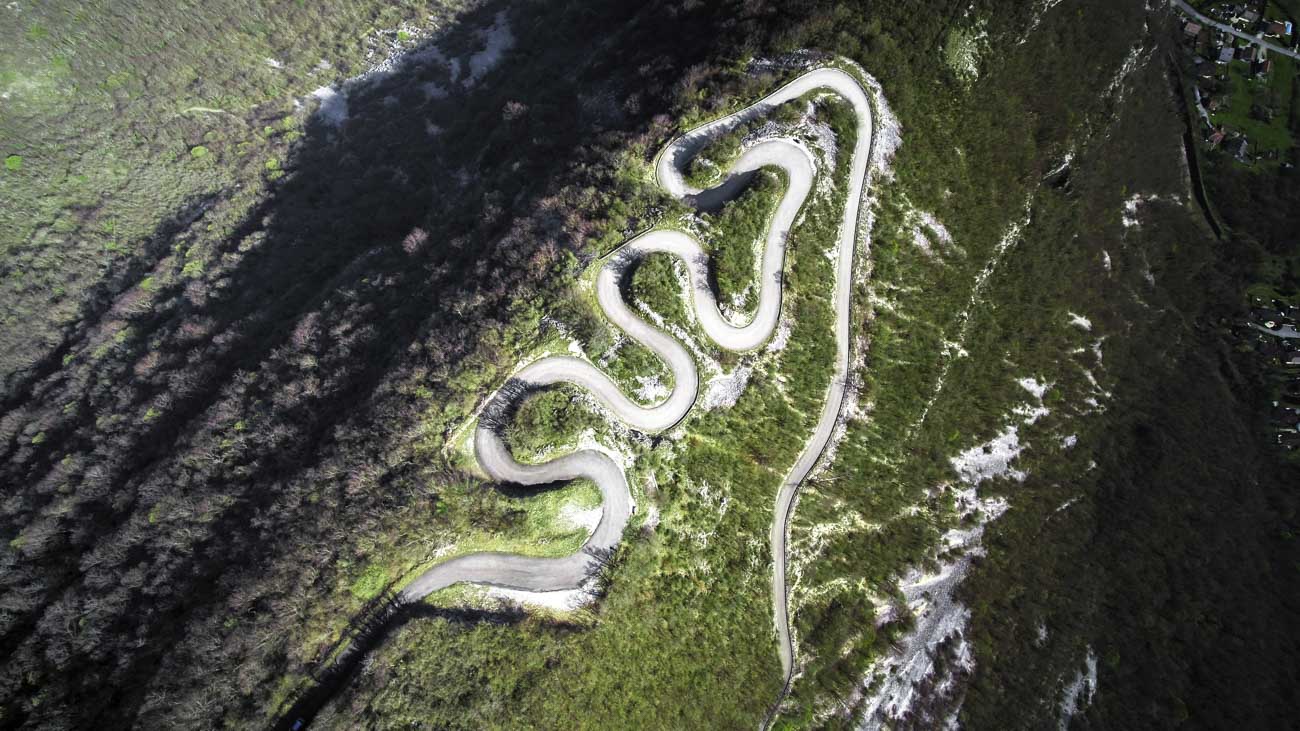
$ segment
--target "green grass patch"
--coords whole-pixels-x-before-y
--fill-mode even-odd
[[[572,519],[576,512],[598,507],[601,503],[599,489],[589,480],[578,480],[557,488],[514,488],[508,494],[494,487],[485,487],[475,483],[462,486],[468,503],[478,503],[477,515],[466,523],[452,551],[439,558],[439,562],[451,557],[484,551],[496,551],[546,557],[558,557],[570,554],[580,549],[590,532],[588,528],[574,523]]]
[[[1288,125],[1294,100],[1292,80],[1295,72],[1294,61],[1284,56],[1272,54],[1273,70],[1266,76],[1250,76],[1250,63],[1243,61],[1233,61],[1228,64],[1228,74],[1225,102],[1210,116],[1214,123],[1245,135],[1252,149],[1263,151],[1282,151],[1290,148],[1294,142]]]
[[[711,261],[719,302],[728,304],[742,312],[751,313],[757,305],[759,284],[757,277],[767,230],[785,186],[779,173],[764,171],[757,176],[752,186],[734,202],[715,214],[703,216],[710,225],[703,240],[711,255]]]
[[[387,584],[389,580],[387,569],[379,564],[372,563],[366,566],[358,577],[348,587],[349,592],[356,598],[362,601],[367,601],[379,595]]]

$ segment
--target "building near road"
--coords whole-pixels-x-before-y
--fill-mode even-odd
[[[1225,147],[1228,152],[1239,161],[1243,162],[1247,162],[1248,146],[1248,140],[1243,136],[1237,137],[1230,141]]]

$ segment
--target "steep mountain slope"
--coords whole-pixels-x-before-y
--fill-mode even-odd
[[[1237,306],[1251,250],[1214,238],[1187,186],[1181,109],[1169,71],[1170,12],[1136,3],[754,2],[405,3],[8,5],[0,126],[0,221],[4,222],[0,536],[0,726],[44,728],[290,725],[309,700],[320,727],[754,728],[770,713],[778,727],[1008,728],[1267,727],[1284,725],[1295,704],[1295,475],[1259,445],[1252,367],[1213,326]],[[597,315],[591,286],[598,256],[649,225],[687,225],[721,262],[712,285],[733,315],[754,306],[753,245],[787,181],[766,174],[723,210],[694,216],[651,184],[652,156],[672,134],[735,109],[831,54],[851,59],[879,79],[891,176],[875,181],[854,294],[855,375],[835,446],[796,502],[789,547],[795,678],[785,701],[771,611],[768,530],[780,480],[814,424],[832,369],[831,260],[854,131],[832,99],[813,99],[772,119],[815,151],[819,182],[788,243],[783,321],[772,344],[748,356],[713,348],[678,297],[681,267],[656,254],[629,271],[622,289],[637,309],[691,345],[705,393],[700,413],[663,438],[611,427],[595,404],[561,388],[526,399],[505,435],[516,459],[539,462],[576,447],[607,449],[627,470],[637,508],[620,550],[592,588],[539,608],[536,596],[453,588],[390,620],[385,602],[424,569],[452,555],[487,550],[565,556],[585,541],[597,491],[581,481],[534,494],[487,481],[467,448],[476,411],[518,365],[543,354],[579,353],[649,402],[672,386],[668,369]],[[740,152],[740,134],[703,151],[702,179]],[[374,641],[338,678],[322,672],[354,636]]]

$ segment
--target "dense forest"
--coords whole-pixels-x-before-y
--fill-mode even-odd
[[[1175,75],[1164,61],[1178,31],[1168,9],[1129,2],[559,2],[327,3],[10,3],[0,39],[0,318],[0,484],[5,485],[0,522],[0,726],[42,728],[262,727],[292,720],[310,697],[317,726],[750,728],[762,722],[782,688],[771,626],[767,535],[772,497],[814,417],[830,375],[828,260],[853,131],[832,99],[778,111],[776,123],[826,129],[838,154],[790,241],[785,348],[738,358],[701,348],[698,358],[750,374],[736,403],[693,417],[669,440],[617,432],[570,390],[539,392],[513,416],[510,445],[523,460],[590,434],[632,456],[634,491],[656,516],[638,515],[593,604],[574,612],[527,611],[467,588],[445,592],[390,627],[329,695],[311,695],[349,637],[402,582],[443,556],[484,548],[552,554],[573,550],[583,538],[558,520],[565,506],[591,507],[594,490],[580,483],[529,496],[482,480],[461,443],[475,409],[520,360],[576,342],[629,387],[663,369],[597,318],[583,283],[601,254],[646,226],[690,223],[718,257],[717,290],[744,312],[754,240],[784,182],[762,174],[735,205],[693,219],[650,183],[649,158],[677,131],[753,100],[811,60],[847,58],[878,79],[903,141],[872,193],[855,313],[857,406],[826,466],[804,491],[791,531],[798,674],[774,720],[778,727],[932,727],[951,717],[970,728],[1284,728],[1296,705],[1295,472],[1257,439],[1262,375],[1216,324],[1235,316],[1262,270],[1293,287],[1297,204],[1292,170],[1257,176],[1215,158],[1209,193],[1230,232],[1215,238],[1189,190]],[[970,570],[953,594],[969,622],[923,655],[932,671],[913,685],[921,699],[894,716],[870,705],[882,689],[876,673],[925,622],[905,588],[908,572],[937,573],[956,561]],[[691,337],[671,260],[654,256],[628,275],[627,294]],[[1011,423],[1023,447],[1010,473],[966,482],[953,457],[998,441]],[[703,183],[737,153],[740,134],[711,148],[690,175]],[[951,549],[950,535],[979,525],[983,545]],[[969,513],[958,495],[969,485],[986,509]]]

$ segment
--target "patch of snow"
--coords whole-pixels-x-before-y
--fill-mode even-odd
[[[805,128],[811,137],[812,145],[821,152],[826,169],[834,171],[837,159],[836,137],[829,124],[824,123],[809,124]]]
[[[821,457],[815,465],[812,474],[817,475],[830,468],[836,457],[840,445],[847,436],[850,421],[864,416],[859,400],[862,386],[860,375],[865,367],[865,358],[866,344],[865,339],[860,338],[855,341],[852,351],[850,367],[845,382],[845,389],[840,411]]]
[[[544,592],[536,592],[496,587],[487,587],[487,597],[513,603],[557,611],[572,611],[592,602],[596,597],[594,580],[589,580],[586,584],[574,589]]]
[[[1007,477],[1022,482],[1028,476],[1025,472],[1012,468],[1011,463],[1025,450],[1020,440],[1019,424],[1011,423],[989,441],[961,452],[949,460],[961,481],[969,485],[975,486],[988,479]],[[1031,425],[1051,412],[1041,402],[1052,383],[1041,383],[1031,376],[1015,381],[1038,401],[1037,405],[1026,403],[1013,407],[1011,414],[1020,417],[1023,425]]]
[[[780,320],[774,334],[766,348],[766,352],[771,353],[783,351],[788,344],[792,329],[789,318],[780,318]]]
[[[1150,53],[1145,54],[1147,58],[1143,58],[1145,48],[1141,43],[1133,45],[1121,67],[1113,78],[1105,93],[1107,97],[1118,93],[1116,104],[1122,101],[1127,90],[1124,84],[1125,80],[1143,63],[1150,57]]]
[[[310,94],[321,102],[317,114],[328,124],[336,128],[341,126],[347,119],[349,114],[346,93],[341,93],[330,86],[321,86]]]
[[[891,167],[892,160],[898,148],[902,144],[901,125],[888,103],[878,80],[856,64],[851,64],[865,81],[872,100],[874,123],[871,163],[872,172],[885,180],[893,180],[893,173]],[[863,193],[867,195],[871,181],[864,182]],[[870,209],[870,206],[862,206],[862,209]]]
[[[1050,383],[1040,383],[1035,379],[1031,377],[1027,378],[1022,378],[1017,380],[1017,384],[1041,401],[1043,397],[1052,384]]]
[[[1028,474],[1011,467],[1011,463],[1022,453],[1024,448],[1020,442],[1017,425],[1012,424],[1005,427],[1002,432],[984,444],[973,447],[960,453],[956,457],[950,458],[950,462],[962,481],[971,485],[977,485],[986,480],[1002,477],[1009,477],[1017,481],[1024,481]]]
[[[859,512],[852,510],[844,510],[834,520],[815,524],[800,533],[796,546],[791,546],[791,552],[811,559],[821,555],[829,541],[834,538],[870,528]],[[811,596],[803,594],[800,598],[806,601]],[[799,566],[803,566],[806,561],[795,561]]]
[[[264,59],[267,66],[274,69],[283,69],[285,64],[277,59],[268,57]]]
[[[1112,263],[1110,255],[1107,251],[1103,250],[1102,253],[1102,265],[1105,271],[1109,272],[1112,271]]]
[[[951,244],[953,239],[947,228],[936,218],[934,214],[928,211],[918,211],[916,214],[921,225],[931,231],[939,242],[943,244]]]
[[[1138,203],[1142,200],[1140,195],[1134,195],[1127,200],[1124,205],[1124,211],[1122,215],[1122,222],[1126,229],[1139,226],[1139,221],[1137,217],[1137,209]]]
[[[913,243],[921,252],[927,256],[933,256],[934,252],[931,246],[928,238],[918,226],[912,230],[912,237]]]
[[[933,256],[934,250],[932,243],[936,243],[945,248],[950,248],[953,242],[952,237],[948,230],[930,211],[911,210],[906,225],[910,226],[913,244],[928,256]]]
[[[603,453],[616,463],[625,474],[629,471],[635,461],[633,454],[627,449],[614,449],[596,439],[596,433],[594,429],[588,428],[581,433],[577,441],[577,448],[597,451]],[[629,433],[626,426],[611,417],[604,420],[607,425],[616,429],[622,427],[624,437]],[[587,393],[583,402],[589,405],[600,403]],[[635,498],[632,502],[635,511]]]
[[[1030,425],[1034,424],[1043,417],[1048,415],[1051,412],[1044,406],[1040,405],[1034,406],[1028,404],[1024,404],[1013,408],[1012,413],[1021,417],[1026,425]]]
[[[1089,318],[1069,311],[1070,320],[1070,324],[1081,328],[1086,331],[1090,331],[1092,328],[1092,324]]]
[[[1182,203],[1177,196],[1169,196],[1134,194],[1125,201],[1121,218],[1123,224],[1126,229],[1141,226],[1137,215],[1139,205],[1144,205],[1149,203],[1163,200],[1175,203]],[[1109,255],[1105,256],[1105,266],[1109,272]]]
[[[739,366],[730,373],[725,373],[711,378],[707,383],[704,393],[700,399],[700,405],[706,412],[721,408],[729,408],[734,405],[748,383],[753,369],[748,366]]]
[[[593,508],[585,509],[576,507],[572,504],[565,504],[559,512],[559,518],[573,528],[584,528],[591,532],[597,527],[603,515],[603,507],[599,505]]]
[[[1074,680],[1065,688],[1061,704],[1061,714],[1059,722],[1059,730],[1064,731],[1068,728],[1070,720],[1076,713],[1085,708],[1091,703],[1097,691],[1097,658],[1092,648],[1088,646],[1085,661],[1085,667],[1078,672]]]
[[[867,174],[862,187],[862,203],[859,207],[856,246],[860,251],[867,251],[874,230],[875,208],[868,197],[874,194],[873,186],[882,181],[892,181],[895,177],[892,167],[892,160],[902,142],[901,125],[886,99],[879,81],[859,65],[851,61],[846,64],[863,80],[870,97],[873,114],[873,141]],[[853,279],[857,283],[868,282],[871,265],[869,256],[858,256]]]
[[[439,65],[445,67],[452,80],[460,76],[461,64],[459,59],[448,59],[437,45],[431,45],[415,52],[408,50],[415,44],[428,38],[429,32],[422,28],[404,23],[398,29],[367,34],[367,59],[383,56],[378,62],[360,74],[317,89],[310,95],[322,101],[319,113],[328,124],[337,127],[348,119],[347,96],[355,85],[370,79],[382,78],[403,65]],[[471,86],[498,64],[504,53],[514,46],[515,40],[504,11],[496,15],[492,25],[480,32],[485,42],[485,47],[468,58],[468,76],[464,83]],[[420,86],[427,99],[440,99],[446,97],[449,91],[440,84],[429,82]],[[323,60],[313,69],[319,73],[333,68],[328,61]]]
[[[647,509],[644,525],[648,530],[654,530],[659,525],[660,519],[660,515],[657,505],[651,504]]]
[[[979,58],[988,45],[988,35],[984,22],[980,21],[973,29],[951,32],[948,37],[948,44],[944,49],[947,63],[957,77],[968,84],[979,78]]]
[[[956,340],[958,348],[962,348],[969,334],[972,312],[981,299],[988,280],[1010,247],[1019,240],[1020,233],[1029,222],[1033,197],[1031,193],[1025,200],[1023,217],[1011,223],[996,246],[984,268],[977,274],[968,302],[957,318],[958,336]],[[920,414],[909,429],[909,437],[914,436],[924,423],[930,410],[942,393],[953,359],[946,351],[934,389],[924,405]]]
[[[1064,437],[1061,441],[1061,445],[1063,449],[1070,449],[1077,445],[1078,441],[1077,435],[1071,435]]]
[[[942,644],[948,641],[954,661],[946,664],[945,674],[932,685],[934,695],[950,698],[958,694],[959,676],[967,676],[974,670],[974,655],[963,633],[972,612],[953,596],[957,587],[969,571],[973,557],[983,555],[982,538],[986,526],[1005,512],[1007,505],[1003,498],[979,499],[974,486],[955,491],[955,500],[962,518],[975,517],[974,524],[970,528],[949,530],[943,537],[940,550],[957,553],[957,558],[941,561],[937,573],[929,574],[914,568],[902,577],[899,587],[914,621],[913,630],[898,641],[899,652],[873,662],[851,701],[862,699],[864,728],[877,729],[911,717],[922,684],[936,674],[936,656]],[[896,617],[903,610],[888,607],[877,615],[878,626]],[[875,688],[863,698],[865,688]]]
[[[1036,30],[1041,23],[1044,15],[1059,4],[1063,0],[1039,0],[1037,8],[1033,12],[1034,14],[1029,26],[1018,41],[1016,45],[1020,45],[1027,41],[1031,33]]]
[[[1017,381],[1019,385],[1033,395],[1038,401],[1038,405],[1024,404],[1012,408],[1012,413],[1023,418],[1023,424],[1032,425],[1041,418],[1051,413],[1042,403],[1042,399],[1047,390],[1051,387],[1051,383],[1041,384],[1032,378],[1024,378]]]
[[[505,11],[498,13],[492,26],[485,31],[486,44],[484,49],[471,56],[468,63],[469,71],[468,84],[476,83],[498,64],[504,53],[514,46],[515,41]]]
[[[645,403],[658,403],[665,398],[671,393],[671,389],[664,385],[658,376],[637,376],[636,380],[638,384],[635,394]]]
[[[1069,168],[1074,157],[1074,152],[1072,148],[1064,154],[1061,162],[1054,168],[1044,175],[1044,178],[1051,178],[1063,172]]]

